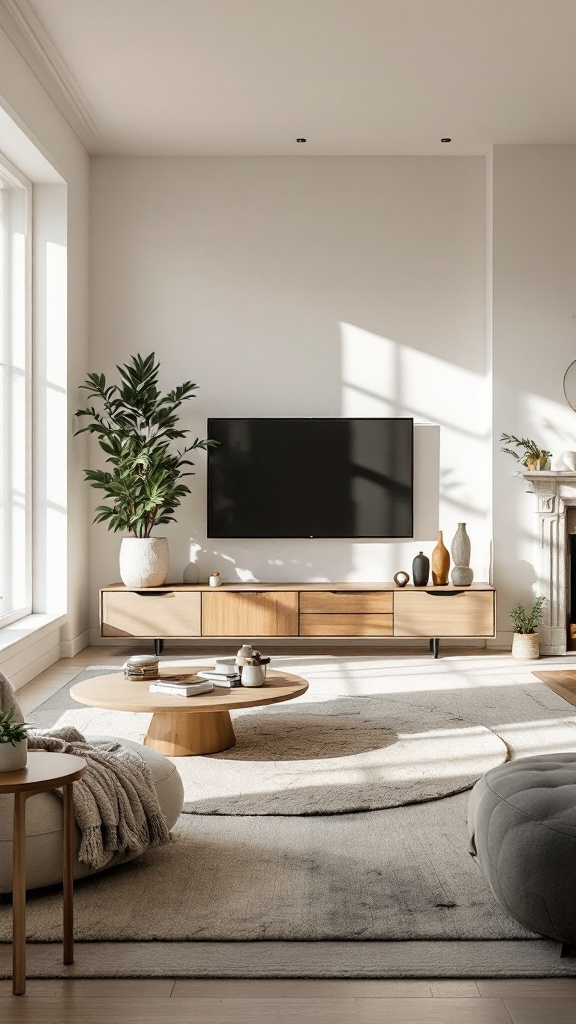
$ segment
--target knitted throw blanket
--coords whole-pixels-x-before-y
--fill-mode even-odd
[[[149,845],[158,845],[169,841],[169,834],[153,784],[149,768],[136,752],[111,741],[97,740],[89,742],[73,726],[47,730],[27,730],[29,749],[75,754],[85,759],[88,767],[85,776],[73,785],[74,815],[82,836],[78,859],[94,868],[104,867],[112,853],[141,850]]]
[[[88,768],[83,778],[73,784],[73,797],[75,820],[81,832],[81,842],[78,859],[95,869],[103,867],[114,854],[141,850],[149,845],[159,845],[169,842],[169,833],[161,811],[149,768],[136,752],[116,742],[103,740],[88,741],[73,726],[44,730],[27,729],[29,749],[75,754],[85,759]],[[19,710],[13,688],[0,672],[0,707],[4,712],[15,704]]]

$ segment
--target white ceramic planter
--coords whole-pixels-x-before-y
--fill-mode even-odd
[[[539,658],[539,633],[533,633],[523,634],[513,633],[512,657],[518,660],[535,660]]]
[[[125,586],[136,588],[143,588],[160,586],[167,580],[170,564],[169,551],[167,538],[163,537],[139,538],[123,538],[121,542],[119,562],[121,579]]]
[[[14,745],[4,742],[0,742],[0,772],[9,772],[21,770],[26,767],[27,761],[27,740],[25,739],[18,742]]]

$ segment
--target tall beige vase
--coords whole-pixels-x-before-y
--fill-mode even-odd
[[[448,551],[443,542],[443,532],[439,530],[437,543],[432,552],[431,559],[432,581],[434,585],[444,585],[448,584],[450,563],[450,556]]]

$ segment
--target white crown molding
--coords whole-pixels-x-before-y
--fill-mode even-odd
[[[81,142],[90,153],[99,151],[101,147],[101,135],[91,114],[86,100],[61,56],[27,0],[0,0],[0,25],[47,92]]]

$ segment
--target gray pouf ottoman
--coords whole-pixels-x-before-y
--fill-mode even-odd
[[[26,814],[27,889],[38,888],[62,882],[62,836],[63,804],[61,798],[53,792],[45,792],[27,799]],[[88,736],[87,740],[102,739],[118,743],[137,751],[146,762],[150,770],[161,808],[169,829],[175,824],[182,810],[184,795],[182,780],[174,764],[166,757],[139,743],[115,737]],[[13,797],[3,795],[0,799],[0,894],[12,891],[12,859]],[[138,856],[138,851],[127,854],[111,854],[108,862],[99,871],[124,863]],[[74,877],[78,879],[94,873],[93,869],[76,859]],[[76,826],[76,852],[80,844],[80,832]]]
[[[576,945],[576,753],[557,753],[521,758],[490,770],[472,789],[469,807],[469,830],[473,852],[477,853],[478,862],[496,897],[512,917],[533,931],[566,944]]]

